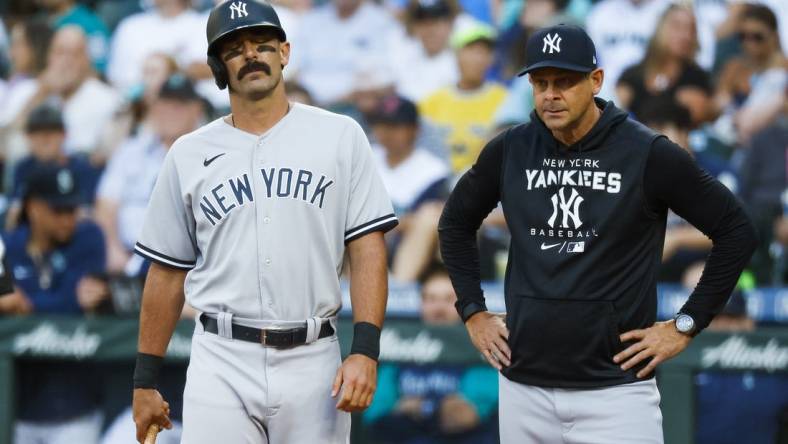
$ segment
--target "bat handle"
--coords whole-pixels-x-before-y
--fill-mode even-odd
[[[160,430],[160,427],[156,424],[151,424],[148,429],[146,434],[146,438],[145,439],[144,444],[155,444],[157,435]]]

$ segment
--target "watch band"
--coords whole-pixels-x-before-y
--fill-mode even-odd
[[[462,306],[463,307],[458,307],[458,312],[463,322],[466,322],[470,317],[479,312],[487,311],[487,306],[483,303],[473,302],[469,302]]]

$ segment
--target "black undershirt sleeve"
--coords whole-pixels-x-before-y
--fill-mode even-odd
[[[735,286],[743,269],[748,263],[757,245],[757,236],[754,225],[737,200],[727,188],[699,167],[691,156],[679,146],[664,137],[659,137],[652,145],[644,172],[644,193],[650,210],[660,214],[670,209],[697,228],[712,240],[713,246],[698,284],[680,311],[693,317],[699,330],[707,327],[714,316],[722,310]]]
[[[485,147],[473,167],[461,177],[448,199],[441,216],[438,228],[441,254],[448,271],[458,298],[456,307],[464,321],[468,318],[466,308],[477,306],[473,311],[486,310],[481,284],[479,252],[477,242],[477,231],[486,217],[499,203],[501,191],[500,186],[503,157],[505,132],[490,141]]]

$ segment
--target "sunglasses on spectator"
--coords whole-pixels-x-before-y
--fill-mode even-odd
[[[766,34],[759,32],[738,32],[738,39],[743,42],[749,40],[758,43],[763,43],[766,38]]]

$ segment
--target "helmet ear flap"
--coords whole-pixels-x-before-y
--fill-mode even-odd
[[[221,91],[226,88],[228,84],[228,75],[226,67],[224,63],[217,57],[213,55],[209,55],[207,58],[207,62],[213,74],[216,84]]]

